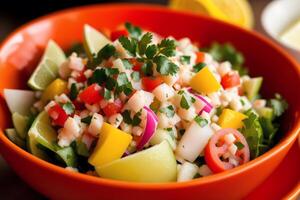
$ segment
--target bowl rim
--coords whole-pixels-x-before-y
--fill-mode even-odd
[[[101,178],[79,173],[75,173],[64,168],[38,158],[14,144],[7,138],[2,129],[0,129],[0,140],[4,145],[13,151],[36,165],[38,165],[44,169],[78,181],[83,181],[101,185],[101,184],[112,187],[130,189],[157,190],[176,189],[194,186],[198,186],[223,180],[233,176],[237,176],[249,170],[259,164],[266,161],[280,152],[289,145],[290,145],[295,141],[300,130],[300,117],[298,116],[293,128],[284,134],[289,135],[283,139],[275,146],[266,153],[251,161],[243,165],[227,171],[209,176],[185,182],[153,183],[145,183],[124,181]],[[182,11],[176,11],[161,5],[157,5],[141,3],[107,3],[105,4],[96,4],[74,7],[54,12],[35,19],[26,23],[18,28],[6,37],[0,45],[0,52],[5,45],[20,32],[29,27],[48,19],[63,16],[64,14],[75,13],[85,10],[118,8],[122,10],[131,9],[135,9],[146,10],[156,12],[161,12],[184,15],[188,17],[201,18],[216,23],[225,25],[232,29],[236,29],[243,34],[247,34],[261,41],[267,45],[270,46],[285,57],[297,71],[298,75],[300,79],[300,64],[280,46],[259,33],[242,28],[235,25],[205,16]]]

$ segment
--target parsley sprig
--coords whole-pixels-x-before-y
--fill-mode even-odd
[[[168,38],[164,39],[158,44],[152,44],[153,35],[149,32],[142,35],[137,34],[137,30],[133,31],[133,26],[127,23],[127,29],[130,33],[131,39],[130,37],[122,36],[119,39],[119,41],[123,47],[132,56],[137,57],[138,61],[145,63],[142,67],[142,72],[146,75],[152,75],[153,71],[153,66],[155,64],[159,73],[163,75],[171,75],[176,74],[179,69],[179,67],[168,58],[175,55],[175,51],[176,45],[174,40]]]

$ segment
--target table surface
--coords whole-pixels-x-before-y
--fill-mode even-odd
[[[26,199],[46,199],[34,191],[15,174],[0,156],[0,199],[20,199],[26,197]],[[3,39],[12,31],[18,26],[20,22],[12,19],[6,14],[0,13],[0,41]],[[262,10],[265,6],[270,0],[250,0],[251,4],[252,4],[255,16],[255,23],[256,21],[255,29],[260,32],[264,33],[260,23],[260,17]],[[161,1],[157,0],[154,2],[160,2],[164,3],[167,1]]]

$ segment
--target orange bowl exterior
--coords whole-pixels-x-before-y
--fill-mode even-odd
[[[57,199],[141,199],[145,200],[150,199],[239,199],[248,194],[265,180],[283,159],[297,137],[300,127],[299,103],[300,99],[300,73],[298,64],[278,46],[256,33],[247,31],[232,25],[205,17],[173,11],[157,6],[129,4],[113,4],[109,5],[97,5],[71,9],[52,14],[38,19],[21,27],[13,33],[4,41],[0,50],[0,89],[1,93],[0,104],[0,128],[3,130],[11,125],[9,112],[3,98],[3,88],[26,88],[26,81],[37,62],[48,39],[52,38],[66,50],[73,42],[82,41],[83,24],[87,23],[99,29],[104,28],[114,28],[121,23],[128,21],[165,36],[172,35],[178,38],[186,36],[202,45],[206,45],[214,41],[223,42],[230,42],[244,53],[251,75],[256,76],[260,75],[264,76],[263,94],[269,98],[274,92],[279,92],[286,98],[290,105],[283,123],[282,139],[274,148],[262,156],[244,165],[223,173],[183,183],[161,183],[153,184],[124,182],[99,178],[71,172],[39,159],[19,148],[8,140],[1,130],[0,137],[0,152],[7,162],[24,181],[41,193],[50,198]]]

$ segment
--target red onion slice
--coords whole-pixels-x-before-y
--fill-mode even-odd
[[[155,132],[158,124],[158,119],[155,113],[149,108],[145,106],[144,108],[147,112],[147,121],[145,129],[141,139],[137,145],[137,149],[138,151],[142,149],[143,149],[144,145],[148,143]]]
[[[205,105],[201,111],[200,110],[199,115],[204,111],[207,113],[210,113],[213,107],[205,98],[200,95],[193,93],[192,89],[190,88],[187,89],[187,90],[200,100],[204,103],[205,103]]]

